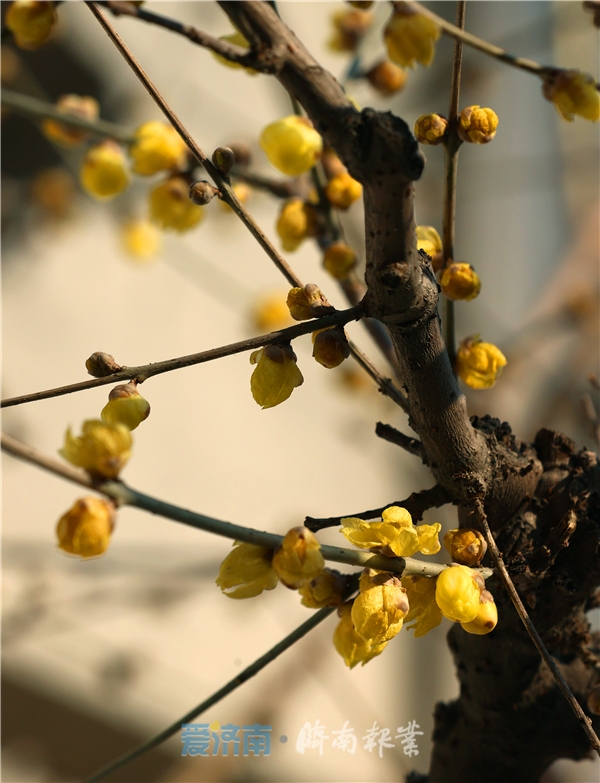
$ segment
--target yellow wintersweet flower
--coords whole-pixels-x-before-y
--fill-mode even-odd
[[[479,564],[487,550],[487,544],[482,534],[477,529],[463,528],[448,531],[445,535],[443,540],[445,548],[450,554],[453,562],[468,566],[475,566]]]
[[[240,599],[254,597],[266,590],[273,590],[278,585],[278,577],[271,565],[272,551],[267,548],[236,541],[233,545],[234,549],[228,555],[222,563],[216,582],[224,594],[231,598]]]
[[[466,623],[476,619],[479,609],[481,591],[478,582],[474,579],[475,572],[463,565],[453,565],[444,569],[439,575],[436,580],[435,600],[445,617],[456,622]]]
[[[160,232],[154,224],[145,219],[133,219],[126,222],[121,229],[121,238],[122,244],[127,253],[133,258],[140,261],[145,261],[155,256],[160,252],[162,244],[162,237]]]
[[[381,549],[385,554],[406,557],[414,555],[417,551],[427,555],[437,553],[441,548],[438,537],[441,526],[438,522],[431,525],[426,524],[414,526],[409,512],[401,507],[392,506],[383,511],[381,522],[364,520],[356,518],[343,518],[341,531],[351,543],[360,547]]]
[[[109,401],[101,412],[101,420],[108,424],[122,424],[132,431],[150,415],[150,404],[137,392],[137,385],[133,382],[117,386],[112,389],[109,395]]]
[[[491,108],[483,108],[477,105],[473,105],[463,109],[459,117],[458,125],[457,129],[458,135],[463,141],[472,143],[485,144],[491,141],[495,137],[499,120],[497,115]]]
[[[446,297],[452,300],[458,301],[462,300],[469,301],[475,298],[479,295],[481,288],[481,280],[469,263],[450,263],[444,270],[441,276],[440,283],[442,291]]]
[[[350,354],[350,348],[346,337],[342,327],[333,327],[312,332],[313,350],[313,356],[317,362],[327,369],[332,369],[339,366]]]
[[[55,3],[44,0],[16,0],[10,4],[5,17],[5,25],[13,34],[15,42],[19,48],[26,50],[35,50],[42,46],[49,37],[57,20],[57,15],[55,9]]]
[[[261,331],[265,332],[282,328],[290,324],[290,315],[283,292],[272,292],[261,297],[255,304],[251,315],[254,326]]]
[[[574,114],[590,121],[597,122],[600,117],[600,96],[596,88],[595,80],[593,76],[575,69],[568,70],[557,70],[543,82],[542,90],[544,97],[553,102],[564,119],[574,121]]]
[[[439,271],[443,266],[442,242],[441,238],[437,230],[431,226],[416,226],[417,245],[417,249],[425,252],[432,258],[432,266],[435,272]]]
[[[132,170],[138,175],[149,176],[163,170],[171,169],[184,164],[187,146],[175,129],[170,125],[157,121],[149,121],[137,128],[134,135],[134,139],[129,149],[129,154],[133,161]]]
[[[309,581],[305,583],[299,588],[299,592],[302,597],[302,605],[311,608],[323,608],[329,606],[337,606],[341,603],[347,582],[347,578],[338,571],[334,569],[324,568],[322,572]]]
[[[91,475],[98,478],[115,479],[127,462],[131,454],[132,440],[129,429],[122,424],[107,424],[99,420],[86,420],[83,424],[81,436],[77,437],[73,436],[69,427],[66,431],[64,447],[58,452],[72,464],[85,470]]]
[[[203,219],[203,208],[192,203],[188,195],[188,185],[185,179],[179,176],[173,176],[150,191],[149,197],[150,215],[151,219],[162,229],[183,232],[189,230],[198,224]]]
[[[461,622],[461,626],[466,632],[476,635],[484,635],[489,633],[497,626],[498,616],[497,608],[492,595],[486,590],[482,590],[477,616],[473,620],[466,622]]]
[[[319,541],[314,534],[306,527],[298,526],[289,530],[273,557],[272,564],[280,580],[288,587],[296,589],[318,576],[323,571],[324,562]]]
[[[435,600],[436,579],[414,575],[402,577],[402,585],[407,592],[410,609],[405,618],[405,626],[407,630],[414,629],[414,637],[417,638],[425,635],[442,622],[442,613]]]
[[[271,164],[288,176],[298,176],[313,167],[321,155],[323,142],[321,136],[313,127],[311,121],[293,114],[267,126],[263,131],[260,138],[260,146],[266,154]]]
[[[340,9],[334,13],[331,19],[333,29],[332,34],[328,42],[328,47],[334,51],[339,52],[353,52],[356,48],[372,23],[373,18],[372,14],[361,10]]]
[[[99,556],[105,552],[109,545],[111,536],[114,526],[114,506],[111,502],[94,497],[87,497],[77,501],[71,509],[61,517],[57,525],[56,531],[58,539],[58,547],[66,553],[84,558]]]
[[[490,343],[482,342],[477,334],[462,341],[457,354],[455,369],[460,378],[470,387],[474,389],[490,388],[495,384],[503,368],[507,363],[505,356],[497,347]]]
[[[397,3],[393,15],[385,27],[384,36],[389,58],[394,62],[403,67],[413,67],[416,60],[425,66],[429,66],[433,60],[435,49],[435,43],[442,33],[434,22],[405,5]]]
[[[343,280],[347,278],[352,270],[356,267],[357,261],[356,253],[346,243],[338,241],[331,244],[326,248],[323,259],[323,266],[336,280]]]
[[[380,93],[385,96],[393,95],[403,89],[407,80],[407,72],[388,60],[383,60],[375,65],[367,72],[366,77],[370,84]]]
[[[402,586],[400,579],[389,573],[382,573],[366,568],[360,579],[360,592],[352,604],[351,616],[356,632],[372,646],[377,646],[392,639],[402,629],[403,621],[409,610],[407,592]]]
[[[47,117],[42,123],[42,132],[52,141],[66,147],[75,147],[89,135],[89,131]],[[89,96],[81,96],[73,94],[60,96],[55,105],[57,109],[67,115],[71,114],[79,118],[95,122],[99,115],[99,104],[95,99]]]
[[[356,180],[354,180],[347,171],[339,174],[330,179],[327,184],[325,189],[326,197],[331,205],[341,210],[346,210],[357,200],[362,196],[362,185]]]
[[[417,140],[422,144],[437,145],[441,143],[445,137],[448,125],[448,120],[441,115],[432,113],[419,116],[415,123],[414,130],[414,134]]]
[[[102,200],[109,200],[121,192],[129,185],[129,178],[126,157],[120,145],[111,140],[107,140],[87,150],[80,172],[80,181],[85,191],[94,198]]]
[[[296,363],[296,355],[289,345],[270,345],[252,353],[250,357],[251,364],[257,364],[251,376],[251,390],[253,398],[263,409],[273,407],[287,400],[291,395],[294,389],[302,384],[304,379]]]
[[[291,289],[288,294],[286,302],[289,312],[293,319],[299,321],[308,320],[325,314],[334,310],[325,297],[319,287],[314,284],[310,283],[303,287],[296,287]]]
[[[388,642],[373,646],[356,632],[351,615],[352,604],[346,603],[339,607],[338,612],[341,619],[333,634],[333,642],[336,650],[342,657],[346,665],[351,669],[360,663],[364,666],[370,660],[383,652]]]
[[[291,252],[297,249],[304,239],[311,235],[313,231],[315,222],[315,217],[314,208],[299,198],[294,198],[287,200],[283,205],[276,226],[276,230],[282,242],[282,246],[285,251]]]

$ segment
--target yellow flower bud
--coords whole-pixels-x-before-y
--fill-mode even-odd
[[[327,198],[331,205],[339,209],[344,210],[348,209],[354,201],[358,200],[362,194],[362,185],[357,181],[352,178],[348,172],[342,172],[329,180],[326,186],[325,191]]]
[[[394,94],[402,90],[406,84],[407,78],[406,71],[396,65],[388,60],[383,60],[370,69],[366,75],[366,77],[372,86],[380,93],[386,96]]]
[[[106,200],[113,198],[125,189],[129,183],[129,176],[126,157],[122,149],[117,143],[110,140],[107,140],[88,150],[84,158],[80,172],[80,180],[83,188],[91,196],[97,199]]]
[[[487,550],[487,544],[481,533],[474,529],[464,528],[462,529],[454,529],[447,532],[444,537],[444,546],[451,556],[452,560],[457,563],[468,566],[475,566],[480,563]]]
[[[95,557],[103,554],[109,546],[111,536],[114,526],[114,506],[111,502],[94,497],[87,497],[77,501],[71,509],[59,520],[56,530],[59,548],[66,553],[84,558]]]
[[[448,120],[440,114],[431,113],[422,115],[416,120],[414,128],[414,134],[417,140],[422,144],[437,145],[443,142],[446,135],[448,124]]]
[[[266,548],[236,541],[233,545],[233,549],[221,564],[216,583],[224,594],[231,598],[240,599],[254,597],[266,590],[273,590],[278,585],[278,577],[271,565],[272,550]]]
[[[249,42],[241,32],[235,31],[234,33],[222,36],[219,37],[219,40],[233,44],[242,48],[249,49]],[[243,69],[248,75],[255,75],[259,72],[251,68],[246,67],[238,63],[231,61],[224,57],[214,52],[211,52],[214,58],[221,64],[233,69]]]
[[[267,126],[263,131],[260,138],[260,145],[273,166],[288,176],[297,176],[307,171],[314,166],[322,151],[322,138],[307,119],[291,115]]]
[[[277,232],[282,242],[282,248],[288,252],[296,250],[302,242],[305,239],[312,234],[315,226],[315,219],[314,208],[299,198],[292,198],[283,204],[276,226]]]
[[[489,633],[496,627],[498,619],[498,614],[496,605],[492,596],[487,590],[482,591],[477,614],[473,620],[465,622],[461,622],[461,627],[467,632],[474,635],[484,635]]]
[[[323,571],[324,561],[321,551],[320,543],[312,531],[305,527],[300,526],[290,529],[283,539],[282,543],[273,556],[272,565],[281,581],[288,587],[296,589],[315,578]]]
[[[69,462],[78,467],[82,468],[94,477],[104,479],[116,479],[131,455],[132,440],[130,432],[123,424],[107,424],[99,420],[87,420],[83,423],[81,436],[77,437],[73,436],[69,427],[66,432],[64,445],[59,453]]]
[[[435,43],[442,33],[437,25],[426,17],[406,6],[398,3],[392,16],[385,27],[384,36],[389,58],[394,62],[403,67],[413,67],[416,60],[425,66],[429,66],[433,60],[435,49]]]
[[[442,622],[442,613],[435,600],[436,582],[434,578],[413,575],[402,577],[402,585],[407,592],[410,609],[405,618],[405,626],[407,630],[414,629],[414,637],[417,638],[425,635]]]
[[[89,374],[95,377],[103,377],[120,371],[124,368],[114,361],[114,357],[104,352],[95,352],[86,360],[85,365]]]
[[[436,579],[436,586],[435,599],[444,616],[453,621],[464,623],[474,620],[478,614],[480,601],[480,588],[474,577],[474,572],[468,567],[461,565],[454,565],[444,569]]]
[[[368,661],[380,654],[385,649],[387,642],[374,646],[362,638],[355,630],[351,615],[351,604],[345,603],[337,611],[341,619],[334,632],[333,641],[336,650],[342,657],[346,665],[351,669],[360,663],[364,666]]]
[[[340,280],[346,279],[357,263],[356,253],[345,242],[339,241],[329,245],[325,251],[323,259],[323,266],[335,279]]]
[[[282,328],[290,324],[290,314],[284,298],[285,294],[281,291],[264,295],[254,306],[252,314],[252,321],[254,326],[262,332],[266,332]]]
[[[574,114],[590,121],[597,122],[600,117],[600,96],[597,90],[594,77],[589,74],[573,69],[568,70],[557,70],[544,80],[542,88],[544,97],[554,103],[562,117],[568,121],[574,121]]]
[[[294,320],[300,321],[307,320],[335,311],[316,284],[307,284],[302,288],[294,288],[289,291],[286,302],[289,312]]]
[[[390,640],[401,630],[404,618],[408,614],[409,604],[406,590],[402,587],[400,579],[389,573],[379,573],[367,568],[360,578],[360,592],[353,603],[351,613],[352,620],[357,633],[374,647]]]
[[[505,356],[497,347],[490,343],[482,342],[476,334],[462,341],[458,349],[455,367],[457,373],[464,383],[474,389],[490,388],[495,384],[503,368],[507,363]]]
[[[192,203],[188,196],[188,184],[184,178],[179,176],[175,176],[170,178],[150,191],[149,197],[150,215],[152,220],[162,229],[183,232],[195,227],[203,218],[203,208]]]
[[[346,336],[342,327],[332,327],[312,333],[313,349],[313,356],[318,363],[328,369],[332,369],[339,366],[350,354],[350,350]]]
[[[441,548],[438,537],[441,526],[438,522],[431,525],[413,525],[410,513],[402,507],[392,506],[382,511],[382,522],[372,521],[367,521],[357,518],[343,518],[340,532],[352,543],[356,546],[379,550],[390,556],[408,557],[414,555],[418,551],[427,555],[437,553]]]
[[[440,281],[441,288],[444,295],[450,299],[455,300],[464,300],[469,301],[475,298],[479,295],[481,288],[481,280],[469,263],[450,263],[443,271]]]
[[[89,135],[89,131],[49,118],[42,120],[42,132],[52,141],[66,147],[74,147],[81,143]],[[56,108],[67,115],[71,114],[84,120],[95,121],[99,115],[99,104],[95,99],[89,96],[83,96],[68,94],[60,97],[56,103]]]
[[[289,398],[295,388],[303,383],[303,377],[296,363],[296,356],[291,347],[283,345],[270,345],[251,354],[250,359],[251,364],[257,364],[251,378],[251,390],[253,398],[263,409],[273,407],[283,402]]]
[[[130,256],[138,260],[143,261],[156,256],[160,252],[162,245],[162,237],[160,232],[154,224],[147,220],[143,219],[133,219],[126,222],[121,229],[121,239],[123,247]]]
[[[357,47],[372,23],[373,15],[362,10],[354,10],[342,9],[335,12],[331,19],[333,27],[333,31],[328,43],[329,48],[337,52],[353,52]]]
[[[460,138],[466,142],[481,144],[485,144],[491,141],[495,137],[499,120],[495,112],[491,109],[475,105],[464,108],[459,117],[457,132]]]
[[[309,608],[323,608],[329,606],[338,606],[342,601],[347,582],[347,578],[338,571],[334,569],[324,568],[322,572],[309,581],[308,581],[299,588],[299,592],[302,597],[301,604]]]
[[[54,2],[30,0],[16,0],[10,4],[5,17],[5,25],[13,34],[15,42],[19,48],[26,50],[34,50],[40,48],[49,37],[57,20]]]
[[[132,382],[114,387],[109,394],[109,401],[101,413],[101,420],[107,424],[121,424],[131,431],[137,428],[150,414],[150,404],[137,392],[137,383]]]
[[[128,150],[133,163],[132,168],[137,175],[149,176],[161,171],[184,166],[187,146],[175,129],[170,125],[157,121],[150,121],[143,124],[136,129],[133,142]]]

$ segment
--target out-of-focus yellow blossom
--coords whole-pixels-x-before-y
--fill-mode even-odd
[[[121,238],[123,247],[132,258],[143,261],[154,257],[160,252],[162,245],[162,237],[160,232],[154,224],[145,219],[133,219],[128,221],[121,227]]]
[[[318,363],[328,369],[332,369],[339,366],[350,354],[350,348],[346,337],[343,328],[339,327],[331,327],[312,333],[313,349],[313,356]]]
[[[339,241],[331,244],[326,248],[323,259],[323,266],[335,279],[340,280],[346,279],[352,270],[356,267],[357,261],[356,253],[345,242]]]
[[[462,300],[469,301],[475,298],[479,295],[481,288],[481,280],[469,263],[450,263],[443,271],[440,281],[441,288],[444,295],[450,299],[457,301]]]
[[[42,170],[33,180],[31,188],[32,197],[35,203],[40,206],[44,213],[48,216],[55,219],[63,219],[71,215],[75,193],[75,181],[69,172],[62,168],[57,167]]]
[[[383,553],[403,557],[411,556],[418,552],[428,555],[437,553],[441,548],[438,537],[441,526],[438,522],[431,525],[413,525],[410,513],[402,507],[392,506],[382,512],[382,521],[367,521],[357,518],[343,518],[341,531],[350,542],[359,547],[380,549]]]
[[[406,71],[396,65],[388,60],[383,60],[370,69],[366,75],[367,81],[380,93],[386,96],[394,94],[402,90],[406,84],[407,78]]]
[[[296,355],[289,345],[270,345],[252,353],[250,357],[250,363],[257,365],[251,376],[251,390],[254,400],[263,408],[270,408],[280,404],[290,397],[294,389],[302,384],[304,379],[296,363]]]
[[[417,245],[417,249],[425,251],[432,259],[432,265],[435,272],[442,268],[443,263],[442,246],[442,241],[440,235],[434,227],[430,226],[416,226]]]
[[[346,168],[332,148],[325,144],[322,152],[321,163],[327,178],[330,179],[347,170]]]
[[[416,121],[414,128],[414,134],[416,138],[420,143],[430,145],[438,145],[444,140],[447,130],[448,124],[448,120],[441,115],[433,113],[421,115]]]
[[[95,557],[103,554],[109,546],[111,536],[114,526],[114,505],[108,501],[94,497],[87,497],[77,501],[69,511],[59,519],[56,530],[59,548],[66,553],[84,558]]]
[[[255,304],[251,315],[253,324],[258,330],[266,332],[282,328],[290,324],[290,315],[285,298],[285,293],[281,292],[271,292],[261,297]]]
[[[78,467],[82,468],[94,477],[110,479],[116,479],[131,455],[132,439],[129,429],[122,424],[107,424],[100,420],[87,420],[83,423],[81,436],[77,437],[73,436],[70,427],[66,430],[64,447],[58,452],[69,462]]]
[[[42,129],[47,138],[54,142],[66,147],[73,147],[78,145],[90,134],[87,130],[63,123],[51,118],[47,118],[42,121]],[[95,122],[99,115],[99,104],[93,97],[68,94],[60,97],[55,105],[58,110],[67,115],[71,114],[79,118]]]
[[[252,188],[244,182],[236,182],[232,187],[233,190],[240,202],[245,205],[249,200],[252,194]],[[219,198],[218,203],[220,208],[227,213],[233,213],[233,211],[229,204]]]
[[[403,67],[413,67],[416,60],[424,66],[429,66],[433,60],[435,49],[435,43],[442,33],[437,25],[426,17],[405,5],[396,4],[393,15],[385,27],[384,36],[389,58],[394,62]]]
[[[499,121],[496,113],[491,108],[483,108],[477,105],[473,105],[463,109],[459,117],[457,131],[460,138],[466,142],[481,144],[485,144],[491,141],[495,137]]]
[[[55,3],[44,0],[16,0],[10,4],[5,17],[5,25],[13,34],[15,42],[19,48],[26,50],[34,50],[40,48],[49,37],[57,20],[57,15],[55,9]]]
[[[337,606],[341,604],[347,581],[346,577],[338,571],[334,569],[324,568],[322,572],[299,588],[299,592],[302,597],[301,603],[308,608],[323,608],[329,606]]]
[[[553,102],[562,117],[568,121],[574,121],[574,114],[590,121],[597,122],[600,117],[600,96],[596,88],[596,83],[593,76],[575,69],[558,70],[544,80],[542,87],[544,97]]]
[[[344,210],[348,209],[353,203],[361,197],[362,193],[362,185],[357,181],[352,178],[348,172],[342,172],[329,180],[326,186],[325,191],[327,198],[331,205],[339,209]]]
[[[245,49],[249,49],[249,42],[241,32],[237,31],[231,34],[220,36],[219,40],[230,43]],[[238,63],[231,61],[224,57],[214,52],[211,52],[218,62],[227,67],[234,69],[243,69],[248,75],[255,75],[259,72],[251,68],[246,67]]]
[[[122,424],[132,431],[150,415],[150,406],[147,400],[138,393],[136,383],[132,381],[127,384],[119,385],[113,388],[109,395],[109,400],[101,412],[101,420],[108,424]]]
[[[266,154],[271,164],[288,176],[298,176],[313,167],[321,155],[323,143],[320,135],[314,128],[309,120],[295,115],[291,115],[267,126],[263,131],[260,138],[260,146]]]
[[[409,608],[407,592],[402,586],[400,579],[389,573],[380,573],[367,568],[360,577],[360,591],[353,603],[351,613],[352,620],[357,633],[374,647],[392,639],[402,628],[404,617],[408,614]]]
[[[358,634],[354,626],[351,615],[352,604],[346,603],[339,607],[338,614],[341,619],[333,634],[333,642],[336,650],[342,657],[346,665],[351,669],[360,663],[364,666],[368,661],[380,654],[385,648],[388,642],[373,646]]]
[[[278,585],[278,577],[271,565],[272,551],[266,548],[236,541],[233,545],[233,549],[222,562],[216,582],[224,594],[231,598],[240,599],[254,597],[266,590],[273,590]]]
[[[152,189],[149,195],[150,218],[162,229],[180,232],[187,231],[199,224],[204,215],[203,208],[192,203],[188,196],[188,184],[184,178],[179,176],[174,176]]]
[[[282,246],[285,251],[291,252],[297,249],[304,239],[305,239],[313,233],[315,222],[315,217],[314,208],[299,198],[292,198],[283,204],[276,226],[276,230],[282,242]]]
[[[474,389],[490,388],[495,384],[503,368],[507,363],[505,356],[495,345],[480,341],[478,334],[464,339],[458,349],[455,367],[457,373],[464,383]]]
[[[299,526],[289,530],[283,539],[282,543],[273,556],[272,565],[281,581],[288,587],[296,589],[315,578],[323,571],[324,563],[320,544],[314,533],[305,527]]]
[[[129,183],[129,176],[126,157],[120,145],[111,140],[107,140],[87,150],[80,172],[80,181],[85,191],[95,199],[106,200],[113,198],[125,189]]]
[[[483,536],[478,530],[467,528],[461,529],[454,529],[447,532],[443,539],[445,548],[450,554],[453,561],[460,564],[468,566],[475,566],[480,563],[487,550],[487,544]]]
[[[368,30],[373,20],[372,14],[360,9],[356,10],[341,9],[333,13],[331,20],[333,27],[332,34],[328,42],[329,48],[337,52],[353,52],[356,48]]]
[[[417,638],[425,635],[442,622],[442,613],[435,600],[436,579],[414,575],[402,577],[402,585],[407,592],[410,609],[405,618],[405,626],[407,630],[414,629],[414,637]]]
[[[474,578],[474,572],[468,567],[461,565],[454,565],[444,569],[436,579],[436,585],[435,600],[445,617],[456,622],[466,623],[474,620],[478,613],[479,609],[481,591],[477,582]]]
[[[129,154],[133,162],[132,169],[138,175],[149,176],[161,171],[184,165],[187,147],[184,141],[171,125],[157,121],[150,121],[143,124],[136,129],[133,141],[129,148]]]
[[[482,591],[478,610],[477,614],[473,620],[466,622],[461,622],[461,626],[466,632],[476,635],[484,635],[489,633],[496,627],[498,619],[498,614],[496,605],[492,596],[487,590]]]

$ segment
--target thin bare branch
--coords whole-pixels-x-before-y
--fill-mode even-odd
[[[391,379],[384,376],[377,370],[366,356],[349,340],[350,351],[353,357],[358,363],[375,381],[383,394],[389,397],[405,411],[408,413],[408,401],[406,397],[398,388]]]
[[[425,456],[422,443],[417,439],[406,435],[390,425],[378,421],[375,431],[377,436],[399,446],[408,452],[423,459]]]

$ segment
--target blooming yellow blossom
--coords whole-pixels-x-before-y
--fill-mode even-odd
[[[600,117],[600,96],[596,88],[596,82],[592,75],[573,69],[568,70],[557,70],[543,82],[542,90],[545,98],[554,103],[562,117],[568,121],[574,121],[574,114],[590,121],[597,122]]]
[[[98,478],[115,479],[127,462],[131,454],[132,440],[129,429],[122,424],[107,424],[99,420],[87,420],[83,423],[81,436],[77,437],[73,436],[69,427],[66,431],[64,447],[58,452],[72,464],[85,470],[91,475]]]
[[[42,129],[47,138],[54,142],[66,147],[73,147],[78,145],[89,135],[89,131],[69,124],[60,122],[54,119],[48,118],[42,122]],[[95,122],[99,115],[99,104],[93,97],[68,94],[60,97],[56,103],[56,108],[67,115],[71,114],[79,118]]]
[[[478,613],[481,593],[479,585],[474,578],[474,572],[468,567],[461,565],[454,565],[444,569],[436,579],[436,586],[435,599],[444,616],[453,621],[464,623],[474,620]]]
[[[290,313],[286,304],[285,293],[281,292],[271,292],[261,297],[255,304],[251,315],[254,326],[261,331],[270,331],[282,328],[290,324]]]
[[[270,345],[252,353],[250,357],[251,364],[257,364],[251,376],[251,390],[253,398],[263,409],[276,406],[288,399],[291,395],[294,389],[302,384],[304,379],[296,363],[296,356],[291,347],[282,345]]]
[[[184,141],[171,125],[157,121],[150,121],[143,124],[136,129],[133,141],[129,149],[129,154],[133,162],[132,169],[136,174],[147,176],[152,175],[158,172],[184,165],[187,147]]]
[[[288,176],[298,176],[313,167],[320,156],[322,151],[322,138],[307,119],[291,115],[267,126],[263,131],[260,138],[260,146],[266,154],[271,164]]]
[[[325,251],[323,259],[323,266],[336,280],[343,280],[347,278],[352,270],[356,267],[357,261],[356,253],[345,243],[340,240],[329,245]]]
[[[435,43],[442,33],[434,22],[405,5],[396,4],[394,13],[384,29],[384,36],[389,58],[394,62],[403,67],[413,67],[416,60],[424,66],[429,66],[433,60],[435,49]]]
[[[483,108],[477,105],[473,105],[463,109],[459,117],[457,132],[460,138],[466,142],[481,144],[485,144],[491,141],[495,137],[499,121],[496,113],[491,108]]]
[[[160,252],[162,245],[162,237],[160,232],[156,226],[148,220],[144,219],[133,219],[127,221],[121,228],[121,239],[123,247],[129,255],[133,258],[141,261],[145,261],[155,256]]]
[[[150,404],[139,393],[134,382],[129,383],[117,386],[112,389],[109,395],[109,401],[101,412],[101,420],[108,424],[122,424],[132,431],[150,415]]]
[[[367,568],[360,577],[360,591],[353,603],[351,613],[352,621],[357,633],[374,647],[392,639],[401,630],[404,618],[410,609],[406,591],[402,586],[400,579],[389,573],[380,573]]]
[[[338,614],[341,619],[334,632],[333,641],[336,650],[342,657],[346,665],[351,669],[360,663],[364,666],[368,661],[380,654],[385,649],[387,642],[374,646],[367,642],[356,632],[351,615],[352,604],[346,603],[339,607]]]
[[[305,239],[313,233],[315,218],[314,208],[299,198],[288,199],[283,205],[276,226],[276,230],[282,242],[282,248],[288,252],[296,250],[302,242]]]
[[[339,366],[350,354],[350,348],[346,337],[343,328],[339,327],[332,327],[312,333],[313,349],[313,356],[318,363],[328,369],[332,369]]]
[[[425,635],[442,622],[442,613],[435,600],[436,582],[434,578],[413,575],[402,577],[402,585],[407,592],[410,609],[405,618],[405,626],[407,630],[414,629],[414,637],[417,638]]]
[[[428,555],[437,553],[441,548],[438,537],[441,526],[438,522],[431,525],[413,525],[411,515],[406,509],[393,505],[382,512],[382,521],[367,521],[356,518],[343,518],[341,532],[355,546],[380,549],[386,554],[404,557],[411,556],[418,552]]]
[[[80,181],[85,191],[93,197],[102,200],[109,200],[121,192],[129,185],[129,176],[125,154],[120,146],[111,140],[107,140],[87,150],[80,172]]]
[[[333,29],[332,34],[328,42],[329,48],[337,52],[353,52],[356,48],[368,30],[372,22],[372,14],[361,10],[340,9],[334,13],[331,19]]]
[[[192,203],[188,196],[188,185],[185,179],[179,176],[174,176],[154,188],[149,195],[150,217],[161,229],[183,232],[195,227],[203,218],[203,208]]]
[[[443,539],[445,547],[452,557],[453,562],[468,566],[474,566],[479,564],[487,550],[487,544],[481,533],[477,530],[468,528],[454,529],[447,532]]]
[[[455,368],[460,378],[470,387],[474,389],[490,388],[495,384],[503,368],[507,363],[505,356],[497,347],[490,343],[482,342],[476,334],[462,341],[458,349]]]
[[[329,606],[338,606],[342,601],[344,592],[347,582],[347,578],[338,571],[334,569],[324,568],[322,572],[309,581],[305,582],[299,589],[299,592],[302,597],[301,603],[305,606],[311,608],[323,608]]]
[[[323,571],[324,562],[319,541],[314,534],[306,527],[298,526],[289,530],[273,557],[272,564],[280,580],[287,586],[291,588],[298,588],[315,578]]]
[[[380,93],[386,96],[394,94],[402,90],[406,84],[407,78],[406,71],[396,65],[388,60],[383,60],[375,65],[367,72],[366,77],[370,84]]]
[[[442,291],[447,298],[458,301],[461,300],[469,301],[475,298],[479,295],[481,288],[481,280],[469,263],[450,263],[444,270],[441,276],[440,283]]]
[[[415,123],[414,130],[414,134],[417,140],[422,144],[437,145],[443,141],[447,132],[448,120],[441,115],[432,113],[419,116]]]
[[[461,622],[461,626],[466,632],[476,635],[484,635],[489,633],[496,627],[498,619],[498,614],[496,605],[492,596],[487,590],[482,590],[481,597],[477,614],[473,620],[466,622]]]
[[[298,321],[309,320],[315,317],[311,311],[309,299],[303,287],[294,287],[289,292],[286,301],[287,308],[292,318]]]
[[[348,172],[342,172],[329,180],[326,186],[325,191],[327,198],[331,205],[339,209],[344,210],[348,209],[354,201],[358,200],[362,194],[362,185],[357,181],[352,178]]]
[[[254,597],[266,590],[273,590],[278,585],[278,577],[271,565],[272,551],[266,548],[236,541],[233,549],[222,562],[216,583],[221,589],[224,594],[231,598],[240,599]]]
[[[55,3],[44,0],[16,0],[9,5],[5,18],[6,27],[13,33],[15,42],[19,48],[26,50],[35,50],[42,46],[49,37],[57,20],[57,15],[55,9]]]
[[[71,509],[61,517],[57,525],[56,531],[58,539],[58,547],[66,553],[84,558],[99,556],[105,552],[109,545],[111,536],[114,526],[114,506],[111,502],[94,497],[87,497],[77,501]]]

